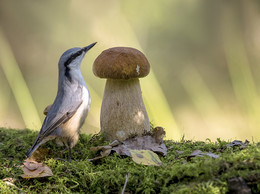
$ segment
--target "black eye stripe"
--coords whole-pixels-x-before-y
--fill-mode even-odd
[[[67,78],[71,83],[72,81],[72,79],[70,73],[70,69],[69,64],[75,59],[82,54],[83,50],[79,50],[79,51],[70,56],[64,64],[65,68],[65,77],[67,77]]]
[[[82,54],[83,50],[81,50],[77,52],[70,56],[64,64],[65,68],[66,67],[76,58]]]

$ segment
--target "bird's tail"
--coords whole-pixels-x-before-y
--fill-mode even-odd
[[[37,149],[42,143],[37,140],[39,140],[39,136],[38,136],[31,147],[27,152],[26,155],[28,159]]]

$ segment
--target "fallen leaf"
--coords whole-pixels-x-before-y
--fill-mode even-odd
[[[49,155],[50,151],[49,149],[45,148],[38,148],[30,157],[29,159],[32,161],[34,161],[41,162],[45,160],[45,157]]]
[[[28,170],[33,171],[37,169],[38,167],[39,169],[39,163],[29,162],[28,161],[24,163],[24,165]]]
[[[194,151],[187,157],[187,161],[190,161],[192,157],[198,156],[199,157],[203,157],[201,156],[206,155],[212,158],[217,158],[220,156],[216,154],[210,152],[204,153],[200,150],[196,150]]]
[[[113,142],[109,144],[110,146],[114,147],[120,144],[121,143],[117,140],[114,140]]]
[[[114,140],[113,142],[108,145],[104,146],[100,146],[92,147],[89,149],[92,151],[98,151],[102,150],[113,149],[111,148],[118,145],[121,143],[117,140]]]
[[[184,151],[180,151],[176,150],[176,153],[180,155],[184,153]]]
[[[219,156],[219,155],[209,152],[205,153],[202,153],[202,155],[206,155],[211,157],[212,158],[218,158]]]
[[[111,153],[111,149],[106,149],[108,150],[104,150],[100,152],[101,155],[96,157],[92,159],[88,159],[88,161],[93,161],[106,157]]]
[[[121,144],[116,140],[114,141],[108,145],[107,146],[103,146],[91,147],[90,150],[93,151],[100,151],[100,153],[101,155],[96,157],[92,159],[88,159],[88,161],[94,161],[108,156],[111,152],[113,146],[118,146],[116,145]]]
[[[155,127],[153,131],[152,132],[152,137],[155,139],[156,143],[160,144],[163,143],[163,138],[165,135],[166,134],[163,128],[161,127]]]
[[[166,145],[162,142],[163,143],[157,143],[158,140],[157,140],[153,137],[149,135],[145,135],[147,136],[137,137],[136,137],[129,139],[128,139],[122,142],[122,144],[112,148],[112,150],[117,152],[117,153],[121,155],[125,155],[129,156],[129,151],[128,153],[127,149],[146,150],[150,150],[154,152],[162,155],[165,156],[167,155],[167,149]]]
[[[193,151],[190,155],[191,157],[196,156],[202,156],[200,154],[203,152],[200,150],[197,150]]]
[[[187,158],[187,161],[190,161],[192,157],[198,156],[201,157],[202,155],[201,156],[202,151],[198,150],[193,151]]]
[[[250,142],[247,140],[245,140],[244,144],[240,146],[240,149],[246,148]]]
[[[239,140],[234,140],[234,141],[226,145],[226,147],[231,147],[241,145],[243,144],[243,142]]]
[[[226,145],[226,147],[229,147],[240,146],[240,149],[247,147],[247,146],[249,143],[248,139],[247,141],[246,139],[244,143],[242,141],[238,140],[234,140],[234,141]]]
[[[46,165],[42,163],[39,163],[35,161],[30,160],[32,159],[27,159],[22,167],[22,169],[24,174],[21,175],[21,177],[26,178],[37,178],[42,177],[53,176],[53,174],[50,168]]]
[[[165,134],[165,132],[162,127],[156,127],[151,134],[145,135],[140,137],[136,137],[130,138],[121,142],[120,142],[116,140],[106,146],[99,146],[90,148],[91,151],[102,151],[101,156],[96,157],[92,159],[89,159],[89,161],[93,161],[98,159],[103,158],[109,155],[111,151],[115,152],[120,155],[130,156],[132,155],[130,151],[131,150],[149,150],[164,156],[168,155],[167,154],[167,148],[162,139]]]
[[[90,150],[93,151],[97,151],[110,149],[111,151],[112,147],[113,146],[108,145],[107,146],[103,146],[91,147]]]
[[[131,154],[131,158],[132,156],[133,161],[139,164],[146,165],[161,166],[162,164],[162,163],[157,154],[149,150],[135,150],[129,149],[129,150]]]
[[[115,151],[117,154],[122,155],[129,156],[130,158],[131,154],[128,147],[126,147],[128,146],[123,144],[116,147],[114,147],[113,146],[112,151]]]

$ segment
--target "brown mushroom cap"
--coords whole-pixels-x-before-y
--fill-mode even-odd
[[[93,72],[96,76],[101,78],[120,79],[124,79],[137,78],[144,77],[149,74],[150,69],[150,65],[147,59],[144,54],[136,49],[128,47],[115,47],[103,51],[96,59],[94,62],[93,67]]]

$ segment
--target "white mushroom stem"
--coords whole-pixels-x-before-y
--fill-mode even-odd
[[[115,139],[123,141],[132,135],[141,135],[145,132],[150,130],[150,124],[148,116],[143,102],[141,89],[140,87],[139,80],[137,79],[122,80],[108,79],[106,83],[103,99],[101,110],[101,116],[100,120],[101,124],[101,129],[105,135],[108,140],[115,140]]]

